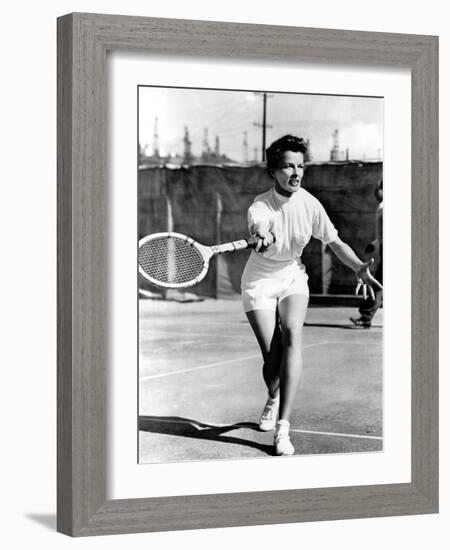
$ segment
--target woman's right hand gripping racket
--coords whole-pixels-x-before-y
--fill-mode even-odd
[[[139,273],[148,281],[155,285],[166,288],[185,288],[193,286],[201,282],[207,274],[209,263],[212,257],[219,254],[255,247],[260,240],[257,236],[213,246],[206,246],[183,234],[172,232],[166,232],[148,235],[139,241]]]

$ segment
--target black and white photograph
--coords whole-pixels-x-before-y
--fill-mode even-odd
[[[450,235],[450,165],[439,157],[449,149],[450,30],[445,2],[404,4],[383,0],[368,8],[355,0],[311,2],[163,2],[65,0],[45,3],[6,3],[3,31],[2,141],[3,209],[1,218],[6,270],[2,268],[3,370],[2,538],[6,548],[84,549],[113,550],[129,545],[135,550],[243,550],[288,547],[389,550],[395,540],[409,550],[447,549],[450,514],[450,370],[447,274],[450,268],[446,235]]]
[[[383,452],[383,98],[274,92],[267,90],[235,90],[138,86],[138,136],[139,378],[139,463],[150,463],[306,455]]]

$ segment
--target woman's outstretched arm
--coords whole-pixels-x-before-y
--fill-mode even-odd
[[[367,288],[369,289],[369,293],[374,297],[372,286],[375,286],[382,289],[382,285],[374,278],[370,272],[370,267],[374,262],[373,258],[366,262],[361,261],[350,246],[337,237],[336,240],[328,245],[331,249],[342,262],[355,272],[358,284],[356,292],[357,294],[362,285],[364,297],[366,296]]]

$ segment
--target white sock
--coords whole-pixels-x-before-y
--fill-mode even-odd
[[[284,428],[285,430],[289,430],[290,424],[290,423],[288,420],[282,419],[277,422],[277,427],[280,428]]]
[[[267,400],[267,404],[271,406],[277,404],[279,401],[279,394],[274,398],[273,398],[269,395]]]

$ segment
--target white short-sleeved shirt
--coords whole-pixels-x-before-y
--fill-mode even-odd
[[[251,255],[260,264],[263,259],[268,260],[267,263],[278,262],[288,265],[294,262],[301,266],[301,256],[304,248],[308,243],[312,236],[318,239],[324,244],[328,244],[336,240],[338,233],[320,202],[306,190],[301,188],[289,197],[282,196],[273,188],[257,196],[248,211],[248,224],[250,232],[255,225],[262,223],[267,224],[276,237],[275,243],[264,253],[257,253],[253,251]]]
[[[301,260],[302,251],[313,235],[327,245],[337,239],[337,231],[319,201],[304,189],[300,189],[289,197],[284,197],[272,189],[256,197],[248,212],[248,222],[251,233],[257,225],[263,224],[276,235],[276,241],[263,253],[252,252],[244,269],[241,280],[242,297],[245,311],[262,309],[267,310],[275,310],[278,303],[293,294],[309,296],[308,278]]]

